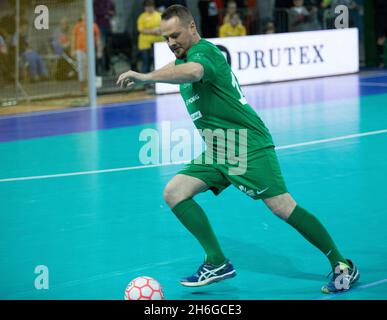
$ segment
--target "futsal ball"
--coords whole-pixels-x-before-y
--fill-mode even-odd
[[[162,291],[162,287],[158,281],[150,277],[145,276],[141,276],[132,280],[127,286],[125,290],[124,299],[127,300],[164,300],[164,295]]]

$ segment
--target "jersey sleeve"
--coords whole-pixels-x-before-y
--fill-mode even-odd
[[[204,83],[205,82],[212,81],[215,75],[214,63],[211,60],[208,53],[205,52],[205,50],[200,50],[200,48],[196,49],[195,47],[196,50],[189,50],[187,58],[187,62],[193,62],[201,64],[204,70],[204,74],[202,79]]]

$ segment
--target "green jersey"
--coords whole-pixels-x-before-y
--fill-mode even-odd
[[[273,142],[270,133],[263,122],[249,104],[244,96],[237,80],[221,51],[214,45],[203,38],[199,42],[190,48],[185,59],[176,59],[175,65],[190,62],[200,63],[204,69],[204,73],[203,78],[198,82],[180,84],[180,92],[184,100],[189,113],[196,127],[201,134],[205,129],[214,131],[219,129],[225,132],[235,132],[236,149],[240,151],[240,143],[245,144],[247,141],[246,149],[249,154],[254,151],[273,146]],[[241,139],[240,136],[242,131],[247,134],[247,139]]]

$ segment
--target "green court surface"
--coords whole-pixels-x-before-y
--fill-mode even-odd
[[[226,254],[237,270],[236,278],[206,287],[191,289],[180,286],[178,279],[193,273],[202,262],[204,253],[193,237],[183,228],[164,202],[162,195],[164,186],[183,164],[148,166],[139,162],[139,150],[144,143],[139,141],[140,130],[161,127],[159,122],[86,132],[11,141],[0,143],[1,166],[0,171],[0,299],[123,299],[124,289],[131,279],[143,275],[154,277],[162,284],[166,299],[375,299],[387,299],[387,187],[387,93],[262,109],[257,111],[269,128],[277,145],[279,158],[289,190],[298,203],[317,216],[327,227],[342,252],[356,263],[361,273],[360,281],[352,291],[338,295],[323,295],[319,288],[326,283],[330,267],[326,258],[288,225],[271,214],[262,202],[254,201],[232,186],[216,198],[209,192],[198,195],[196,200],[207,212]],[[49,271],[49,289],[35,289],[35,267],[45,265]],[[186,118],[173,123],[177,128],[193,129],[192,123]]]

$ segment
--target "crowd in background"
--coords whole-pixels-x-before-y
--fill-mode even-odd
[[[308,31],[335,28],[334,22],[339,13],[335,12],[335,8],[342,3],[349,9],[349,27],[358,27],[359,7],[355,0],[197,0],[197,13],[194,17],[201,36],[205,38],[226,37],[287,32]],[[154,42],[161,41],[159,26],[161,14],[166,7],[173,4],[187,5],[185,0],[176,1],[170,0],[144,0],[144,9],[137,21],[138,48],[143,67],[139,70],[147,73],[150,69],[152,58],[152,46]],[[145,28],[143,21],[146,16],[150,24]],[[145,38],[149,39],[145,47],[142,43]],[[187,6],[194,12],[193,7]]]
[[[349,27],[358,26],[359,20],[359,0],[198,0],[194,1],[176,0],[148,0],[140,1],[118,0],[94,0],[94,31],[97,67],[97,76],[115,75],[113,58],[118,55],[127,60],[130,68],[143,72],[150,72],[153,64],[153,43],[163,41],[160,30],[161,13],[170,5],[179,4],[186,6],[192,11],[200,33],[204,38],[225,37],[314,30],[334,28],[334,22],[338,14],[334,9],[341,4],[347,5],[350,13]],[[50,52],[56,57],[55,72],[49,72],[47,54],[43,57],[42,53],[32,47],[28,35],[28,24],[32,23],[22,16],[20,23],[19,34],[16,35],[14,13],[0,18],[0,72],[4,81],[13,81],[14,75],[16,38],[18,42],[21,77],[31,82],[44,81],[51,76],[57,80],[78,79],[83,92],[86,88],[87,48],[85,19],[84,12],[80,12],[77,22],[63,16],[59,18],[50,34]],[[386,31],[385,15],[387,11],[387,1],[376,0],[380,8],[377,19],[378,53],[382,58]]]

